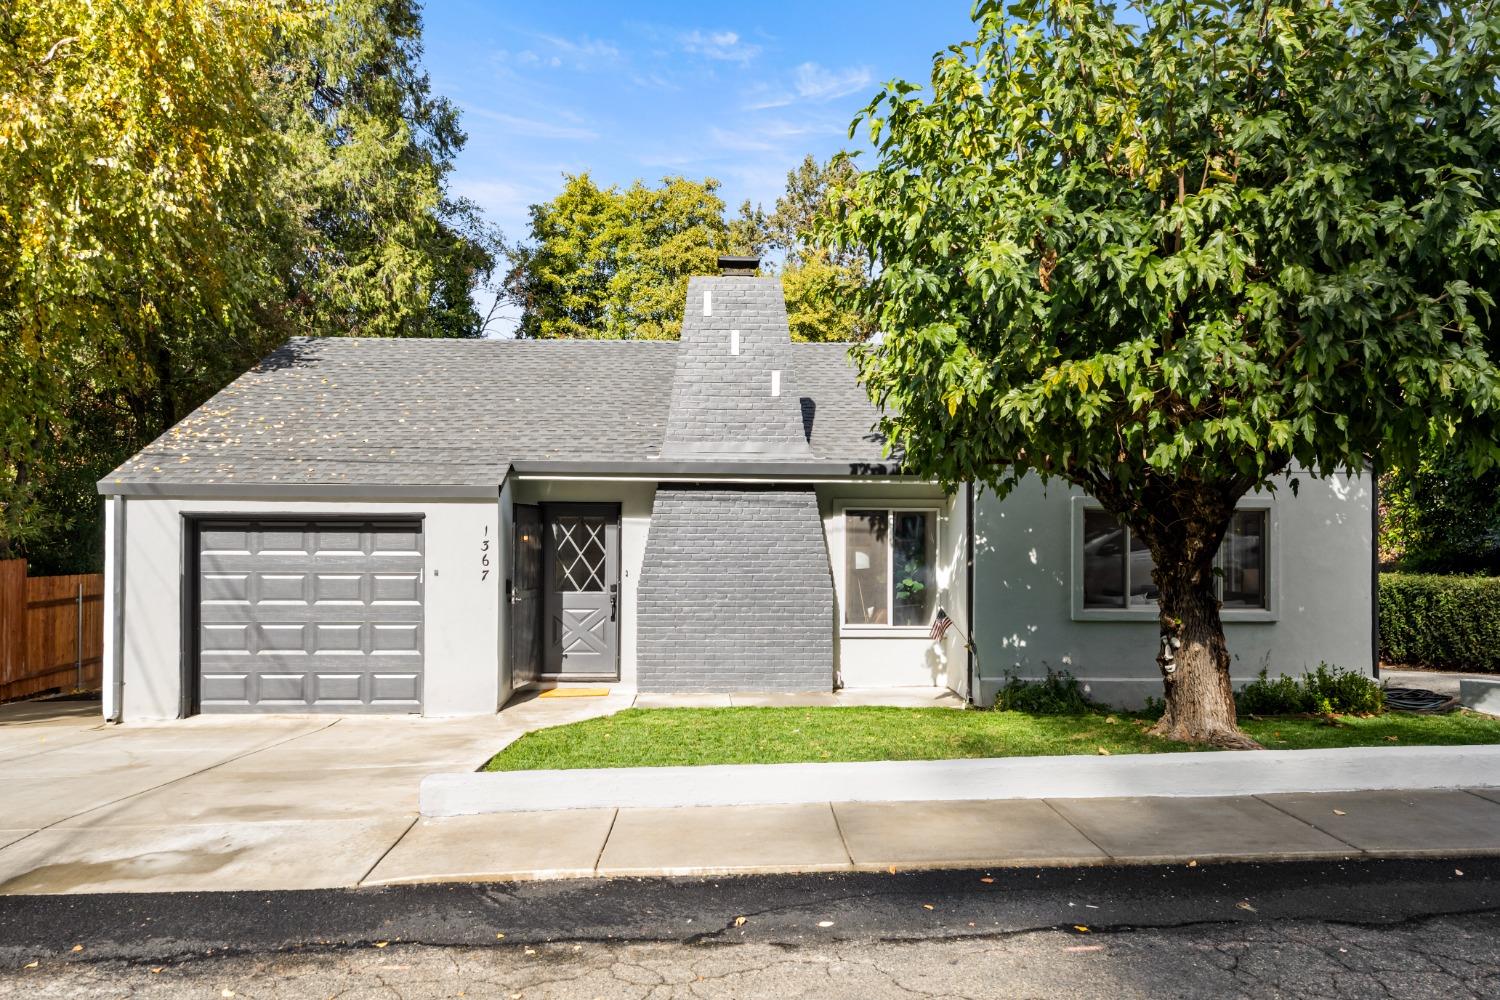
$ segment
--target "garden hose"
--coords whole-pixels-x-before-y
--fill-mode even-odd
[[[1411,713],[1434,714],[1450,712],[1459,707],[1460,702],[1457,697],[1445,695],[1426,689],[1399,687],[1387,687],[1385,691],[1386,707],[1391,710]]]

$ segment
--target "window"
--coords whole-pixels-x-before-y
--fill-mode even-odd
[[[849,509],[844,513],[845,562],[845,624],[863,626],[928,627],[936,610],[936,516],[932,510]]]
[[[1152,579],[1154,563],[1147,545],[1106,511],[1085,506],[1082,513],[1081,606],[1084,611],[1154,611],[1159,593]],[[1269,610],[1267,544],[1269,510],[1261,507],[1236,510],[1216,558],[1216,585],[1224,610],[1261,611]]]

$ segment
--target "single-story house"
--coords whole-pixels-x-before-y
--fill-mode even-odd
[[[1101,701],[1134,706],[1158,691],[1150,555],[1083,495],[1030,482],[1002,500],[967,487],[951,495],[884,458],[873,409],[841,344],[791,343],[779,281],[736,273],[690,280],[680,342],[298,339],[284,345],[99,483],[107,508],[106,716],[134,722],[206,713],[397,712],[442,716],[494,712],[523,687],[577,683],[648,692],[799,691],[901,686],[947,687],[985,705],[1006,678],[1068,669]],[[1372,481],[1362,475],[1303,480],[1299,490],[1247,497],[1221,555],[1224,608],[1239,681],[1266,667],[1294,672],[1322,661],[1373,670]],[[941,608],[955,626],[934,641],[931,627]]]

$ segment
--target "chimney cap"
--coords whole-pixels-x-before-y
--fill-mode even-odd
[[[722,255],[717,258],[717,263],[722,275],[727,276],[754,276],[760,265],[760,258],[756,256]]]

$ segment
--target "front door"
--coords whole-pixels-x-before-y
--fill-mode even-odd
[[[513,509],[513,528],[509,633],[509,654],[512,688],[536,681],[541,671],[543,655],[542,643],[543,565],[543,523],[540,506],[528,504],[516,504]]]
[[[546,589],[544,675],[552,678],[613,680],[618,678],[618,648],[620,599],[619,510],[615,505],[588,504],[544,504],[544,574]]]

